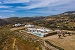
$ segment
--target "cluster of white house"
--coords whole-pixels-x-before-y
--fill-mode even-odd
[[[28,33],[30,33],[40,37],[44,37],[44,35],[49,33],[51,30],[44,28],[38,28],[33,25],[25,25],[26,31]]]
[[[42,27],[36,27],[35,25],[27,24],[23,27],[25,27],[25,31],[28,33],[30,33],[37,36],[42,37],[43,37],[51,31],[52,31],[52,30]],[[17,24],[13,25],[16,27],[23,25],[19,23]]]
[[[13,26],[17,27],[23,25],[19,23],[18,23]]]
[[[13,25],[15,27],[24,26],[24,24],[18,23],[17,23]]]
[[[28,24],[24,26],[26,27],[24,28],[31,28],[36,26]]]

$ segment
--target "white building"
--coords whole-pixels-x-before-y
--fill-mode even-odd
[[[34,25],[27,24],[26,26],[25,24],[25,28],[34,27]]]
[[[61,30],[57,29],[59,30],[54,30],[58,33],[56,34],[61,34]]]
[[[40,37],[44,37],[44,35],[49,33],[51,31],[49,29],[41,28],[27,28],[26,32],[27,30],[27,33],[30,33]]]
[[[21,24],[19,23],[14,25],[16,27],[21,26]]]

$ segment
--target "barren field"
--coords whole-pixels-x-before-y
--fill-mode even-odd
[[[45,37],[44,39],[48,40],[49,41],[53,44],[62,48],[65,50],[75,50],[75,35],[71,35],[71,36],[66,35],[66,37],[62,37],[62,39],[58,38],[58,36],[56,35],[52,35],[54,36]]]
[[[24,29],[24,27],[14,27],[16,28],[12,28],[9,30],[13,31],[21,29]]]
[[[33,40],[31,38],[30,39],[27,37],[28,36],[28,34],[26,34],[24,35],[24,33],[21,34],[21,32],[19,32],[20,29],[23,29],[24,27],[16,27],[16,28],[5,29],[8,28],[7,26],[6,28],[3,27],[1,27],[2,29],[0,29],[0,50],[41,50],[41,48],[38,43],[36,43],[28,40]],[[18,30],[18,32],[16,30]],[[25,38],[26,36],[27,38]],[[24,37],[22,38],[22,37]],[[17,35],[16,34],[17,34]],[[29,36],[30,36],[30,35]],[[32,37],[32,36],[31,36]],[[24,38],[24,39],[23,38]],[[25,40],[24,40],[25,39]]]

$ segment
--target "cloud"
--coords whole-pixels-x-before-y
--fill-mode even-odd
[[[0,12],[15,12],[17,11],[7,10],[0,10]]]
[[[0,19],[6,18],[7,17],[1,16],[0,15]]]
[[[60,0],[42,0],[37,3],[33,4],[30,5],[25,7],[27,10],[27,8],[30,9],[37,8],[46,7],[50,5],[50,3],[54,3]]]
[[[1,15],[0,18],[2,17]]]
[[[67,11],[75,10],[74,4],[75,5],[75,0],[0,0],[0,14],[2,14],[3,13],[4,16],[4,12],[16,12],[16,13],[13,13],[19,16],[20,15],[21,16],[22,15],[23,16],[23,15],[28,15],[28,16],[35,15],[36,17],[37,15],[53,15],[53,14],[58,14],[58,13],[61,13]],[[5,13],[6,15],[9,16],[8,14],[10,13]],[[2,9],[5,8],[5,10]],[[3,3],[3,4],[2,4]],[[2,5],[2,6],[1,5]],[[10,16],[11,16],[11,15]]]
[[[8,6],[0,5],[0,8],[11,8],[13,6]]]
[[[0,16],[0,18],[1,20],[3,16]]]
[[[31,1],[29,0],[4,0],[0,1],[2,3],[23,3]]]
[[[29,3],[29,5],[22,7],[21,6],[17,8],[28,9],[33,9],[38,8],[49,7],[61,5],[69,3],[75,1],[73,0],[31,0],[33,1]]]

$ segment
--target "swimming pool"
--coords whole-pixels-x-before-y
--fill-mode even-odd
[[[44,33],[32,33],[35,35],[41,37],[43,37]]]

